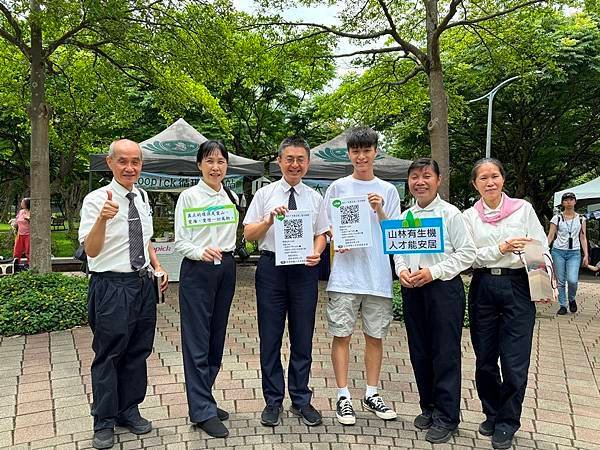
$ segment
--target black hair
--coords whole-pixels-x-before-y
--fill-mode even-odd
[[[373,147],[377,148],[378,142],[378,133],[371,128],[367,127],[357,127],[349,130],[346,135],[346,144],[348,151],[352,148],[366,148]]]
[[[284,139],[280,144],[278,150],[278,156],[282,155],[284,150],[288,147],[297,147],[304,148],[307,154],[307,156],[310,160],[310,148],[306,140],[299,136],[289,136]]]
[[[426,167],[430,167],[435,173],[440,178],[440,173],[439,164],[433,159],[429,157],[422,157],[413,161],[409,167],[408,172],[408,176],[414,170],[421,170]]]
[[[21,200],[25,203],[25,205],[26,209],[30,210],[30,198],[26,197]]]
[[[197,155],[197,163],[199,163],[206,158],[211,154],[216,151],[220,152],[224,159],[228,162],[229,155],[224,145],[221,141],[213,140],[207,140],[200,145]]]
[[[500,172],[502,178],[505,178],[505,172],[504,168],[502,164],[498,159],[492,158],[482,158],[476,161],[471,172],[471,182],[475,182],[479,168],[483,165],[488,163],[492,164],[496,166]]]

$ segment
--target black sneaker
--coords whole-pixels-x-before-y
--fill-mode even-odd
[[[222,421],[230,419],[229,418],[229,413],[226,411],[222,409],[217,407],[217,415],[218,419]]]
[[[127,428],[132,434],[140,435],[149,433],[152,429],[152,423],[146,419],[140,416],[136,417],[138,418],[122,420],[117,420],[116,425],[118,426]]]
[[[449,441],[453,435],[457,432],[457,428],[451,429],[444,428],[437,425],[432,425],[426,433],[425,438],[428,442],[435,443],[444,443]]]
[[[491,436],[494,434],[495,428],[495,421],[491,419],[487,418],[486,419],[486,420],[481,423],[480,424],[478,430],[481,435],[486,436]]]
[[[320,413],[310,404],[297,408],[292,405],[289,411],[302,418],[303,423],[309,426],[314,426],[318,425],[322,423],[322,417]]]
[[[514,434],[506,431],[496,430],[493,435],[491,440],[493,448],[498,450],[511,448],[512,446]]]
[[[561,305],[558,311],[557,310],[557,315],[565,315],[567,314],[567,310],[566,307],[562,306]]]
[[[265,426],[274,427],[280,425],[280,417],[282,410],[282,405],[267,405],[263,410],[261,414],[261,424]]]
[[[92,442],[92,446],[97,449],[105,449],[112,448],[114,444],[114,430],[111,428],[105,428],[107,429],[102,429],[94,432],[94,434]]]
[[[432,413],[431,411],[426,411],[422,413],[415,417],[414,422],[414,426],[420,430],[425,430],[429,429],[432,425],[433,424]]]
[[[338,400],[336,404],[336,416],[339,423],[345,425],[354,425],[356,422],[356,416],[352,404],[351,399],[342,396]]]
[[[363,398],[362,403],[364,408],[370,411],[375,413],[378,417],[384,420],[391,420],[396,419],[397,415],[395,411],[394,411],[385,404],[382,398],[379,394],[375,394],[369,397]]]
[[[572,314],[573,313],[577,312],[578,309],[576,301],[571,301],[573,302],[569,302],[569,310]]]
[[[197,426],[203,430],[207,434],[212,437],[219,438],[224,438],[228,436],[229,432],[228,430],[218,417],[215,416],[197,424]]]

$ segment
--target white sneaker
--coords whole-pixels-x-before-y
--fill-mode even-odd
[[[378,417],[384,420],[392,420],[397,418],[397,413],[387,406],[379,395],[380,394],[375,394],[369,397],[363,398],[362,403],[364,408],[370,411],[375,413]]]
[[[345,425],[354,425],[356,422],[356,416],[352,404],[351,399],[344,397],[340,397],[336,405],[336,416],[339,423]]]

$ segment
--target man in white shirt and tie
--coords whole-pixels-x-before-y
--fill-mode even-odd
[[[304,423],[309,426],[319,425],[322,421],[321,415],[311,404],[312,392],[308,386],[312,355],[312,342],[318,293],[318,264],[326,243],[325,234],[329,228],[326,216],[321,207],[322,196],[303,183],[302,178],[309,168],[310,148],[303,138],[291,137],[283,140],[279,148],[277,160],[283,175],[282,179],[257,190],[244,219],[244,235],[247,240],[258,240],[261,254],[257,267],[255,280],[256,288],[262,382],[262,387],[266,405],[261,416],[261,424],[273,427],[279,425],[285,386],[280,350],[287,314],[290,343],[290,359],[288,371],[288,388],[292,403],[291,412],[301,417]],[[314,241],[313,254],[308,256],[304,265],[289,265],[275,266],[275,236],[273,224],[276,216],[296,209],[311,212]]]
[[[146,193],[135,186],[141,172],[142,154],[140,146],[133,141],[122,139],[110,144],[107,163],[113,174],[111,183],[88,194],[83,201],[78,240],[84,245],[91,274],[88,295],[88,319],[94,335],[92,345],[95,355],[91,368],[93,396],[94,435],[92,445],[100,449],[113,447],[115,425],[126,427],[136,435],[151,432],[152,423],[140,416],[138,406],[145,398],[147,383],[146,360],[152,350],[156,321],[156,306],[157,296],[152,277],[152,270],[164,272],[150,243],[153,232],[151,210]],[[165,273],[161,289],[166,290],[168,279]]]

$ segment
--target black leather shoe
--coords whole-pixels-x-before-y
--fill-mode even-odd
[[[478,430],[481,435],[486,436],[491,436],[494,434],[495,428],[495,421],[491,419],[487,419],[481,423],[480,424]]]
[[[224,438],[228,436],[229,432],[228,430],[218,417],[212,417],[196,425],[200,428],[211,437],[220,438]]]
[[[261,425],[273,427],[280,425],[280,416],[283,409],[281,405],[267,405],[261,414]]]
[[[432,426],[433,422],[432,417],[432,413],[428,411],[422,413],[415,417],[414,422],[414,426],[420,430],[426,430],[430,428]]]
[[[508,449],[512,447],[514,434],[506,431],[496,430],[493,434],[491,441],[493,449],[501,450]]]
[[[102,429],[94,432],[94,434],[92,442],[92,446],[97,449],[108,449],[113,447],[114,443],[114,431],[111,427],[106,429]]]
[[[567,310],[566,307],[562,306],[561,305],[558,311],[557,310],[557,315],[565,315],[567,314]]]
[[[229,418],[229,413],[226,411],[222,409],[217,407],[217,415],[218,419],[222,421],[230,419]]]
[[[303,423],[309,426],[314,426],[318,425],[322,423],[322,417],[320,413],[310,404],[298,408],[291,406],[290,410],[293,414],[302,418]]]
[[[573,302],[569,302],[569,310],[572,314],[573,313],[577,312],[578,309],[576,301],[571,301]]]
[[[140,416],[136,417],[138,418],[133,419],[121,420],[117,420],[117,426],[123,427],[128,429],[132,433],[138,435],[149,433],[152,429],[152,423],[146,419]]]
[[[432,425],[426,433],[425,438],[428,442],[435,443],[444,443],[450,440],[451,437],[457,432],[457,428],[451,429],[444,428],[436,425]]]

